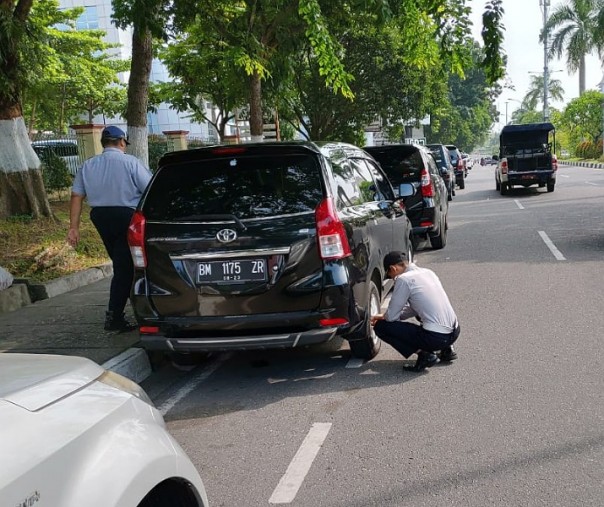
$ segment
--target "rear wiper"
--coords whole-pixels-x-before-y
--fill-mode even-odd
[[[175,220],[198,220],[219,221],[226,220],[235,222],[240,229],[244,231],[248,229],[247,228],[240,219],[236,216],[232,214],[194,214],[175,218]]]

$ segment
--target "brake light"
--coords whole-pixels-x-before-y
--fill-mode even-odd
[[[158,334],[159,332],[159,327],[155,326],[143,326],[139,327],[139,333],[142,334]]]
[[[420,174],[421,176],[421,193],[423,197],[434,197],[434,187],[433,187],[430,175],[427,169],[423,167]]]
[[[212,154],[217,155],[231,155],[244,153],[246,150],[246,148],[241,146],[237,147],[225,146],[227,147],[219,147],[212,149]]]
[[[348,325],[349,323],[350,322],[346,319],[342,318],[334,318],[330,319],[321,319],[319,322],[320,325],[324,327],[330,327],[335,326]]]
[[[557,157],[556,155],[552,155],[552,167],[554,172],[557,171],[558,167]]]
[[[135,268],[145,268],[147,265],[147,261],[145,247],[144,243],[145,235],[146,219],[141,211],[136,211],[131,220],[128,230],[127,239]]]
[[[508,172],[508,165],[507,160],[503,159],[500,164],[501,172],[503,174],[507,174]]]
[[[336,213],[333,199],[329,197],[322,200],[315,210],[315,214],[319,252],[322,259],[340,259],[351,255],[351,251],[343,224],[340,220]]]

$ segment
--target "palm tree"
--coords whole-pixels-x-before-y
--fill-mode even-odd
[[[544,95],[544,78],[542,74],[531,75],[531,82],[528,90],[522,101],[523,108],[527,110],[532,110],[536,109],[539,103],[543,103]],[[561,81],[556,79],[548,79],[548,96],[555,100],[563,101],[564,97],[564,89],[562,88]]]
[[[579,70],[579,95],[585,91],[585,57],[595,49],[600,49],[597,41],[598,33],[598,18],[602,2],[598,0],[570,0],[568,4],[560,5],[553,11],[540,35],[540,41],[543,42],[545,32],[547,31],[550,44],[548,51],[548,58],[560,58],[566,53],[568,69],[573,73]]]

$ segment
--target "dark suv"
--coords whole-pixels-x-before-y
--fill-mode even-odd
[[[465,162],[459,149],[454,145],[445,145],[449,151],[451,162],[454,168],[455,174],[455,181],[457,185],[460,189],[465,189],[465,178],[467,175],[467,170],[465,166]]]
[[[434,157],[438,167],[447,187],[448,195],[448,199],[450,202],[455,194],[455,181],[456,177],[454,168],[450,157],[449,150],[443,144],[430,144],[426,146],[430,151]]]
[[[402,184],[412,184],[415,188],[413,195],[404,198],[404,203],[416,237],[430,240],[431,246],[435,249],[440,249],[445,246],[448,223],[448,193],[447,188],[434,159],[429,150],[420,145],[409,144],[368,147],[365,148],[379,163],[396,189]]]
[[[411,227],[401,202],[395,198],[392,186],[374,159],[358,147],[341,143],[282,142],[212,147],[169,153],[159,161],[159,167],[141,199],[130,226],[129,243],[136,268],[131,297],[144,348],[177,352],[297,347],[326,342],[338,335],[347,339],[355,357],[373,358],[381,346],[370,325],[371,315],[379,313],[382,301],[392,284],[384,279],[382,259],[389,250],[402,250],[412,255]]]

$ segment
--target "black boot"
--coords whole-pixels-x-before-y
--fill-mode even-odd
[[[444,348],[440,351],[439,358],[441,362],[450,362],[454,361],[458,357],[457,353],[453,348],[452,346]]]
[[[439,358],[432,352],[419,351],[415,366],[404,366],[404,369],[408,371],[421,372],[430,367],[433,366],[439,362]]]
[[[112,311],[107,311],[105,320],[104,329],[107,331],[117,331],[120,333],[129,332],[134,330],[138,327],[136,325],[129,322],[125,319],[124,313],[116,314]]]

